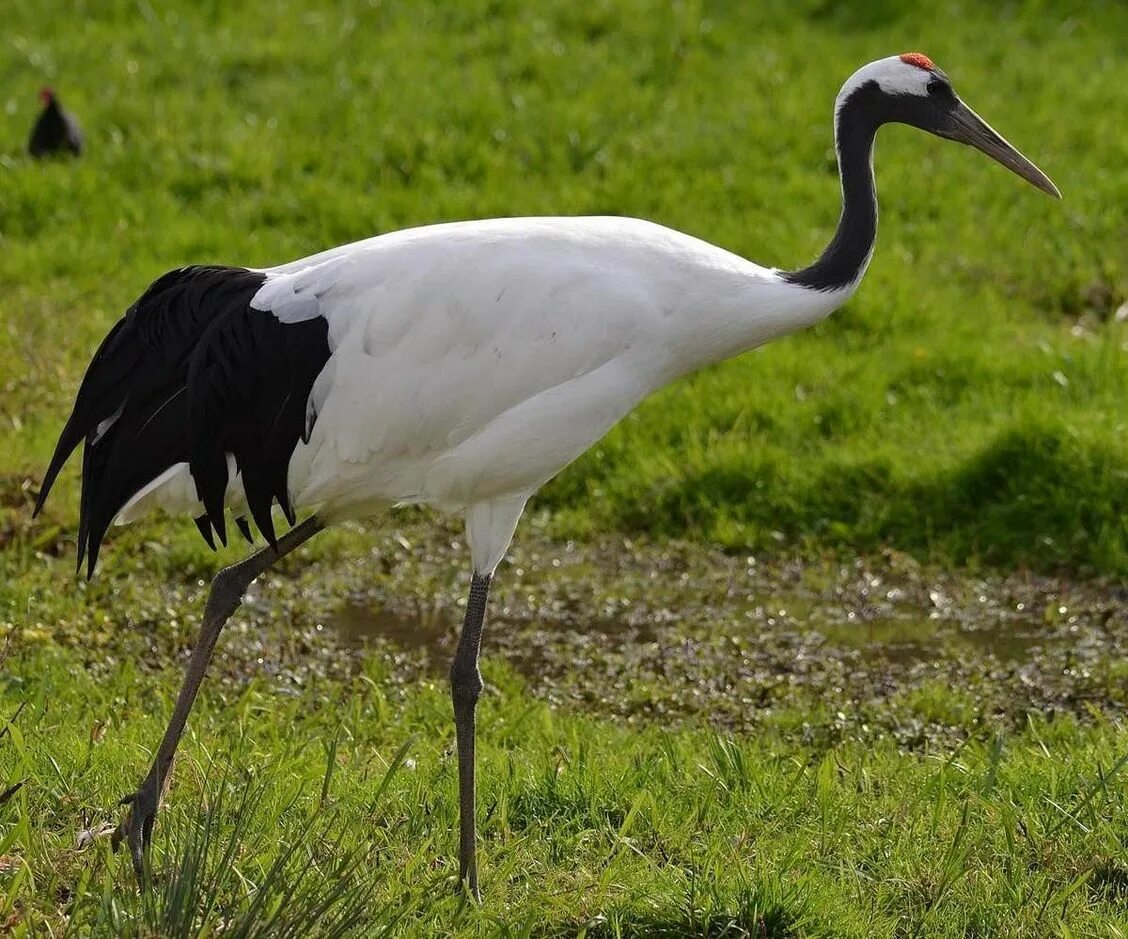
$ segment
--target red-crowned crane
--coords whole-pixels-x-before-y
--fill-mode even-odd
[[[83,135],[75,117],[62,107],[54,90],[49,87],[43,87],[38,94],[43,107],[29,136],[28,151],[32,157],[41,158],[64,152],[77,156],[81,154],[83,147]]]
[[[187,266],[156,280],[110,331],[91,361],[41,487],[37,512],[68,455],[84,441],[78,556],[92,575],[106,528],[157,507],[193,515],[205,539],[226,542],[226,511],[249,538],[249,515],[269,546],[219,573],[212,584],[200,632],[166,734],[116,836],[127,841],[140,876],[164,780],[219,633],[253,579],[329,524],[394,505],[423,504],[464,517],[472,569],[462,633],[450,671],[459,768],[461,885],[478,895],[475,847],[475,707],[483,684],[477,663],[488,589],[529,497],[652,392],[685,374],[816,323],[845,302],[858,286],[873,251],[878,213],[871,158],[876,130],[886,122],[904,123],[977,148],[1049,195],[1060,196],[1052,182],[959,99],[945,74],[920,53],[872,61],[850,77],[837,97],[833,121],[844,205],[833,241],[812,265],[792,272],[761,267],[716,246],[648,221],[613,217],[510,218],[442,224],[393,232],[268,269]],[[275,501],[292,528],[277,538],[271,513]]]

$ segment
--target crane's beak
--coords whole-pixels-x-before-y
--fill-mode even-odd
[[[961,101],[952,111],[948,112],[934,132],[943,137],[975,147],[1006,167],[1042,191],[1060,200],[1061,195],[1054,183],[1038,168],[973,111]]]

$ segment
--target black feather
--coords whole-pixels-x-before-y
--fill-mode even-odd
[[[327,321],[321,317],[295,323],[281,323],[272,314],[248,308],[212,323],[192,358],[188,378],[190,396],[188,436],[191,466],[201,500],[217,531],[223,523],[223,501],[228,479],[226,453],[233,453],[240,473],[250,512],[259,530],[273,547],[277,541],[271,516],[272,504],[277,501],[291,525],[296,521],[287,486],[289,459],[304,430],[307,397],[329,354]]]
[[[227,454],[234,455],[254,522],[272,545],[276,543],[270,508],[277,499],[290,525],[296,521],[287,486],[289,459],[304,430],[306,403],[313,383],[329,356],[327,322],[320,317],[297,323],[281,323],[271,312],[252,309],[249,303],[265,280],[265,274],[240,268],[189,267],[159,277],[113,328],[92,358],[46,474],[36,508],[39,512],[66,458],[85,439],[78,546],[80,564],[85,555],[91,574],[106,527],[133,495],[174,464],[187,461],[205,512],[195,520],[204,538],[214,547],[211,531],[226,545],[224,502],[228,481]],[[251,535],[245,519],[237,521],[244,536]]]
[[[239,531],[248,543],[253,545],[254,542],[251,530],[249,524],[244,516],[239,516],[234,520]]]
[[[194,521],[201,535],[214,552],[216,547],[211,526],[209,522],[206,514],[195,517]]]
[[[247,305],[264,280],[264,275],[240,269],[191,267],[172,271],[157,279],[117,322],[96,351],[80,385],[74,408],[63,430],[42,484],[35,511],[40,511],[60,470],[79,442],[93,435],[99,423],[111,417],[126,400],[169,393],[185,384],[188,360],[207,324],[237,305]]]
[[[78,562],[88,554],[87,576],[93,574],[102,538],[116,514],[134,494],[174,464],[183,460],[183,430],[187,410],[184,392],[178,389],[168,395],[166,388],[156,395],[131,395],[119,418],[95,444],[87,441],[83,455]]]

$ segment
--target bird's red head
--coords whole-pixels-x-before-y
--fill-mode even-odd
[[[49,86],[43,86],[39,92],[39,99],[44,106],[48,105],[55,100],[55,91]]]
[[[929,57],[919,52],[911,52],[900,55],[899,58],[905,63],[930,72],[935,70],[935,65]]]

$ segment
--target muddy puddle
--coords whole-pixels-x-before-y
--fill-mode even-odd
[[[1035,660],[1047,650],[1067,642],[1069,636],[1031,623],[998,622],[966,628],[957,623],[904,614],[863,619],[837,610],[819,610],[806,601],[792,604],[804,610],[800,618],[793,617],[788,628],[809,631],[840,651],[855,651],[865,660],[910,665],[948,656],[959,658],[962,654],[993,657],[1003,662],[1022,663]],[[516,670],[534,677],[546,661],[569,650],[571,654],[588,647],[605,653],[621,652],[633,646],[657,655],[661,643],[677,643],[681,634],[694,631],[691,623],[673,623],[659,628],[604,616],[584,623],[568,620],[546,623],[529,622],[502,615],[490,617],[488,644],[500,648]],[[461,620],[456,611],[436,609],[395,609],[352,600],[327,619],[325,626],[346,647],[360,650],[386,643],[408,650],[425,652],[429,663],[439,671],[454,652]],[[733,633],[747,633],[747,627],[739,622],[716,625]],[[788,619],[786,606],[779,611]]]
[[[640,724],[702,723],[735,732],[754,732],[770,724],[782,735],[825,739],[891,737],[905,747],[1028,723],[1031,715],[1128,716],[1128,589],[1118,583],[996,572],[977,574],[931,568],[896,552],[869,559],[744,556],[686,544],[657,544],[617,537],[576,544],[554,540],[533,522],[525,526],[494,580],[482,650],[482,670],[488,686],[515,675],[529,694],[560,707],[585,710]],[[310,564],[297,556],[256,582],[225,634],[211,671],[214,681],[244,682],[265,674],[298,687],[319,674],[346,678],[367,662],[382,660],[384,680],[404,694],[413,682],[444,677],[455,648],[467,588],[466,550],[460,529],[424,518],[389,531],[353,532],[344,549]],[[116,654],[161,668],[185,655],[194,638],[206,582],[200,579],[154,591],[147,608],[131,607],[135,628],[112,633]],[[76,641],[88,642],[92,624],[75,623]],[[177,625],[168,611],[193,611]]]
[[[600,617],[583,623],[564,621],[541,623],[523,620],[504,613],[489,618],[488,656],[503,659],[518,672],[533,680],[547,670],[556,671],[591,663],[594,659],[623,654],[629,649],[658,651],[659,633],[653,628],[607,617]],[[383,648],[415,653],[421,669],[435,676],[445,673],[457,645],[461,618],[459,610],[388,608],[353,600],[326,619],[325,628],[345,647],[359,651]]]
[[[482,669],[488,684],[492,668],[502,661],[523,677],[529,692],[558,705],[605,712],[633,722],[703,722],[745,732],[799,712],[805,719],[790,732],[827,738],[890,736],[910,747],[975,727],[1021,726],[1033,714],[1128,713],[1128,599],[1120,585],[1069,582],[1025,575],[975,577],[931,570],[898,556],[849,564],[733,557],[688,546],[641,546],[632,542],[584,547],[525,541],[497,574],[483,645]],[[455,648],[461,617],[462,547],[454,541],[432,558],[439,566],[425,568],[431,594],[418,592],[419,570],[410,552],[394,552],[409,568],[389,564],[388,582],[353,594],[322,620],[326,636],[365,654],[411,652],[397,662],[433,677],[444,674]]]

